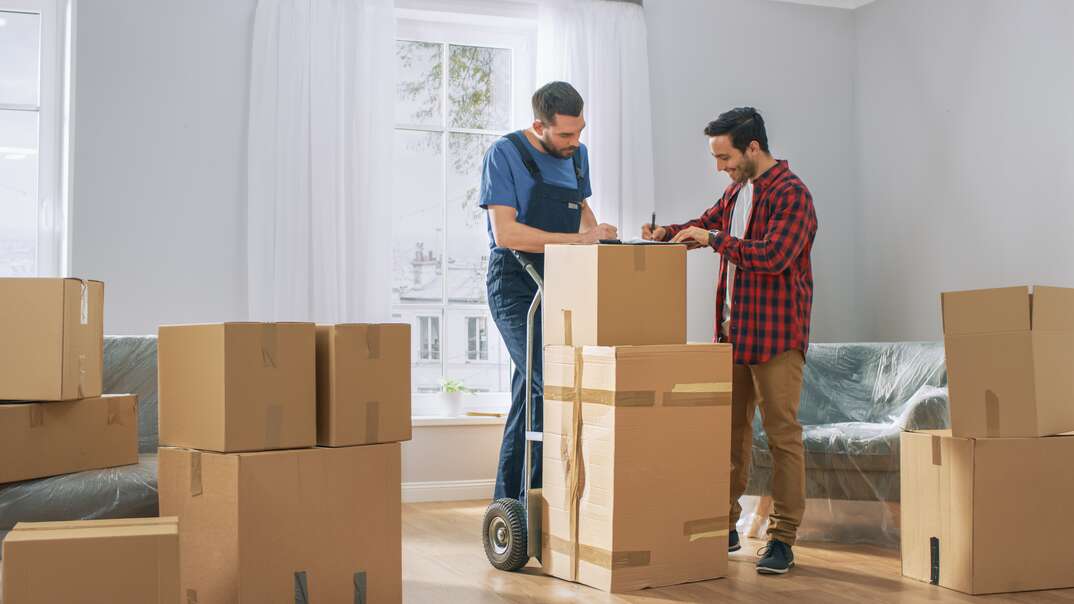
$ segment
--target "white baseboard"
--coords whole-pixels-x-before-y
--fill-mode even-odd
[[[495,479],[486,479],[482,480],[443,481],[425,482],[402,483],[402,501],[406,503],[452,501],[477,500],[491,500],[495,483]]]

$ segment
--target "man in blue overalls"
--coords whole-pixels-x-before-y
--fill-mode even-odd
[[[515,250],[530,254],[543,278],[543,253],[545,244],[570,243],[592,243],[618,237],[614,226],[598,223],[586,200],[591,194],[587,149],[578,141],[585,124],[582,117],[583,101],[578,92],[567,82],[552,82],[538,89],[532,97],[534,121],[530,129],[511,133],[492,144],[484,159],[480,200],[481,207],[487,210],[491,251],[487,276],[488,299],[491,313],[515,365],[512,381],[512,405],[506,422],[497,475],[494,498],[523,498],[527,486],[522,476],[524,462],[526,335],[527,311],[536,292],[536,285],[510,251]],[[543,423],[543,394],[541,328],[538,315],[534,346],[533,383],[533,429],[541,432]],[[532,484],[535,489],[541,485],[541,443],[535,443],[532,461]]]

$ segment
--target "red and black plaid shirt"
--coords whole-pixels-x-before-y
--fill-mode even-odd
[[[729,329],[735,364],[760,364],[787,350],[798,349],[805,353],[808,344],[813,290],[810,254],[817,228],[817,221],[810,191],[790,169],[786,161],[780,161],[754,181],[753,204],[743,240],[729,235],[731,216],[741,184],[734,183],[727,188],[719,201],[699,218],[683,224],[667,226],[667,240],[686,227],[700,227],[715,233],[710,238],[711,245],[721,258],[716,294],[715,341],[723,341],[720,332],[726,289],[727,262],[737,265]]]

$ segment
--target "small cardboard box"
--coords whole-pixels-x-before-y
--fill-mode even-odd
[[[949,388],[951,427],[953,435],[963,437],[1036,437],[1074,431],[1074,289],[1036,286],[1021,287],[943,293],[941,298]]]
[[[49,604],[83,602],[106,602],[110,604],[179,604],[179,530],[176,518],[147,518],[116,520],[33,523],[18,523],[3,543],[3,602],[14,604]]]
[[[963,438],[951,436],[949,431],[904,432],[901,436],[901,543],[903,575],[970,594],[984,594],[1074,587],[1074,525],[1062,521],[1074,506],[1074,435],[1037,438]]]
[[[3,341],[0,351],[0,400],[52,401],[69,400],[99,396],[102,392],[103,316],[104,283],[68,278],[0,278],[0,331]]]
[[[672,344],[686,344],[686,247],[681,245],[548,245],[545,250],[543,318],[543,345],[602,346]]]
[[[158,359],[159,423],[161,444],[222,452],[249,451],[309,447],[316,444],[316,372],[315,329],[312,323],[224,323],[204,325],[163,326],[159,328]]]
[[[411,440],[411,332],[408,324],[340,324],[317,326],[317,444],[324,446],[347,446]]]

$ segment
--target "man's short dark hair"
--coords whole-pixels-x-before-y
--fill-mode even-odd
[[[574,117],[580,116],[583,108],[583,99],[575,88],[569,82],[555,81],[544,85],[535,92],[532,98],[532,103],[534,118],[550,125],[555,123],[555,115],[559,114]]]
[[[731,140],[732,146],[740,151],[745,152],[751,141],[757,141],[762,151],[769,153],[767,134],[762,116],[752,107],[739,107],[724,113],[705,127],[704,132],[709,137],[729,135]]]

